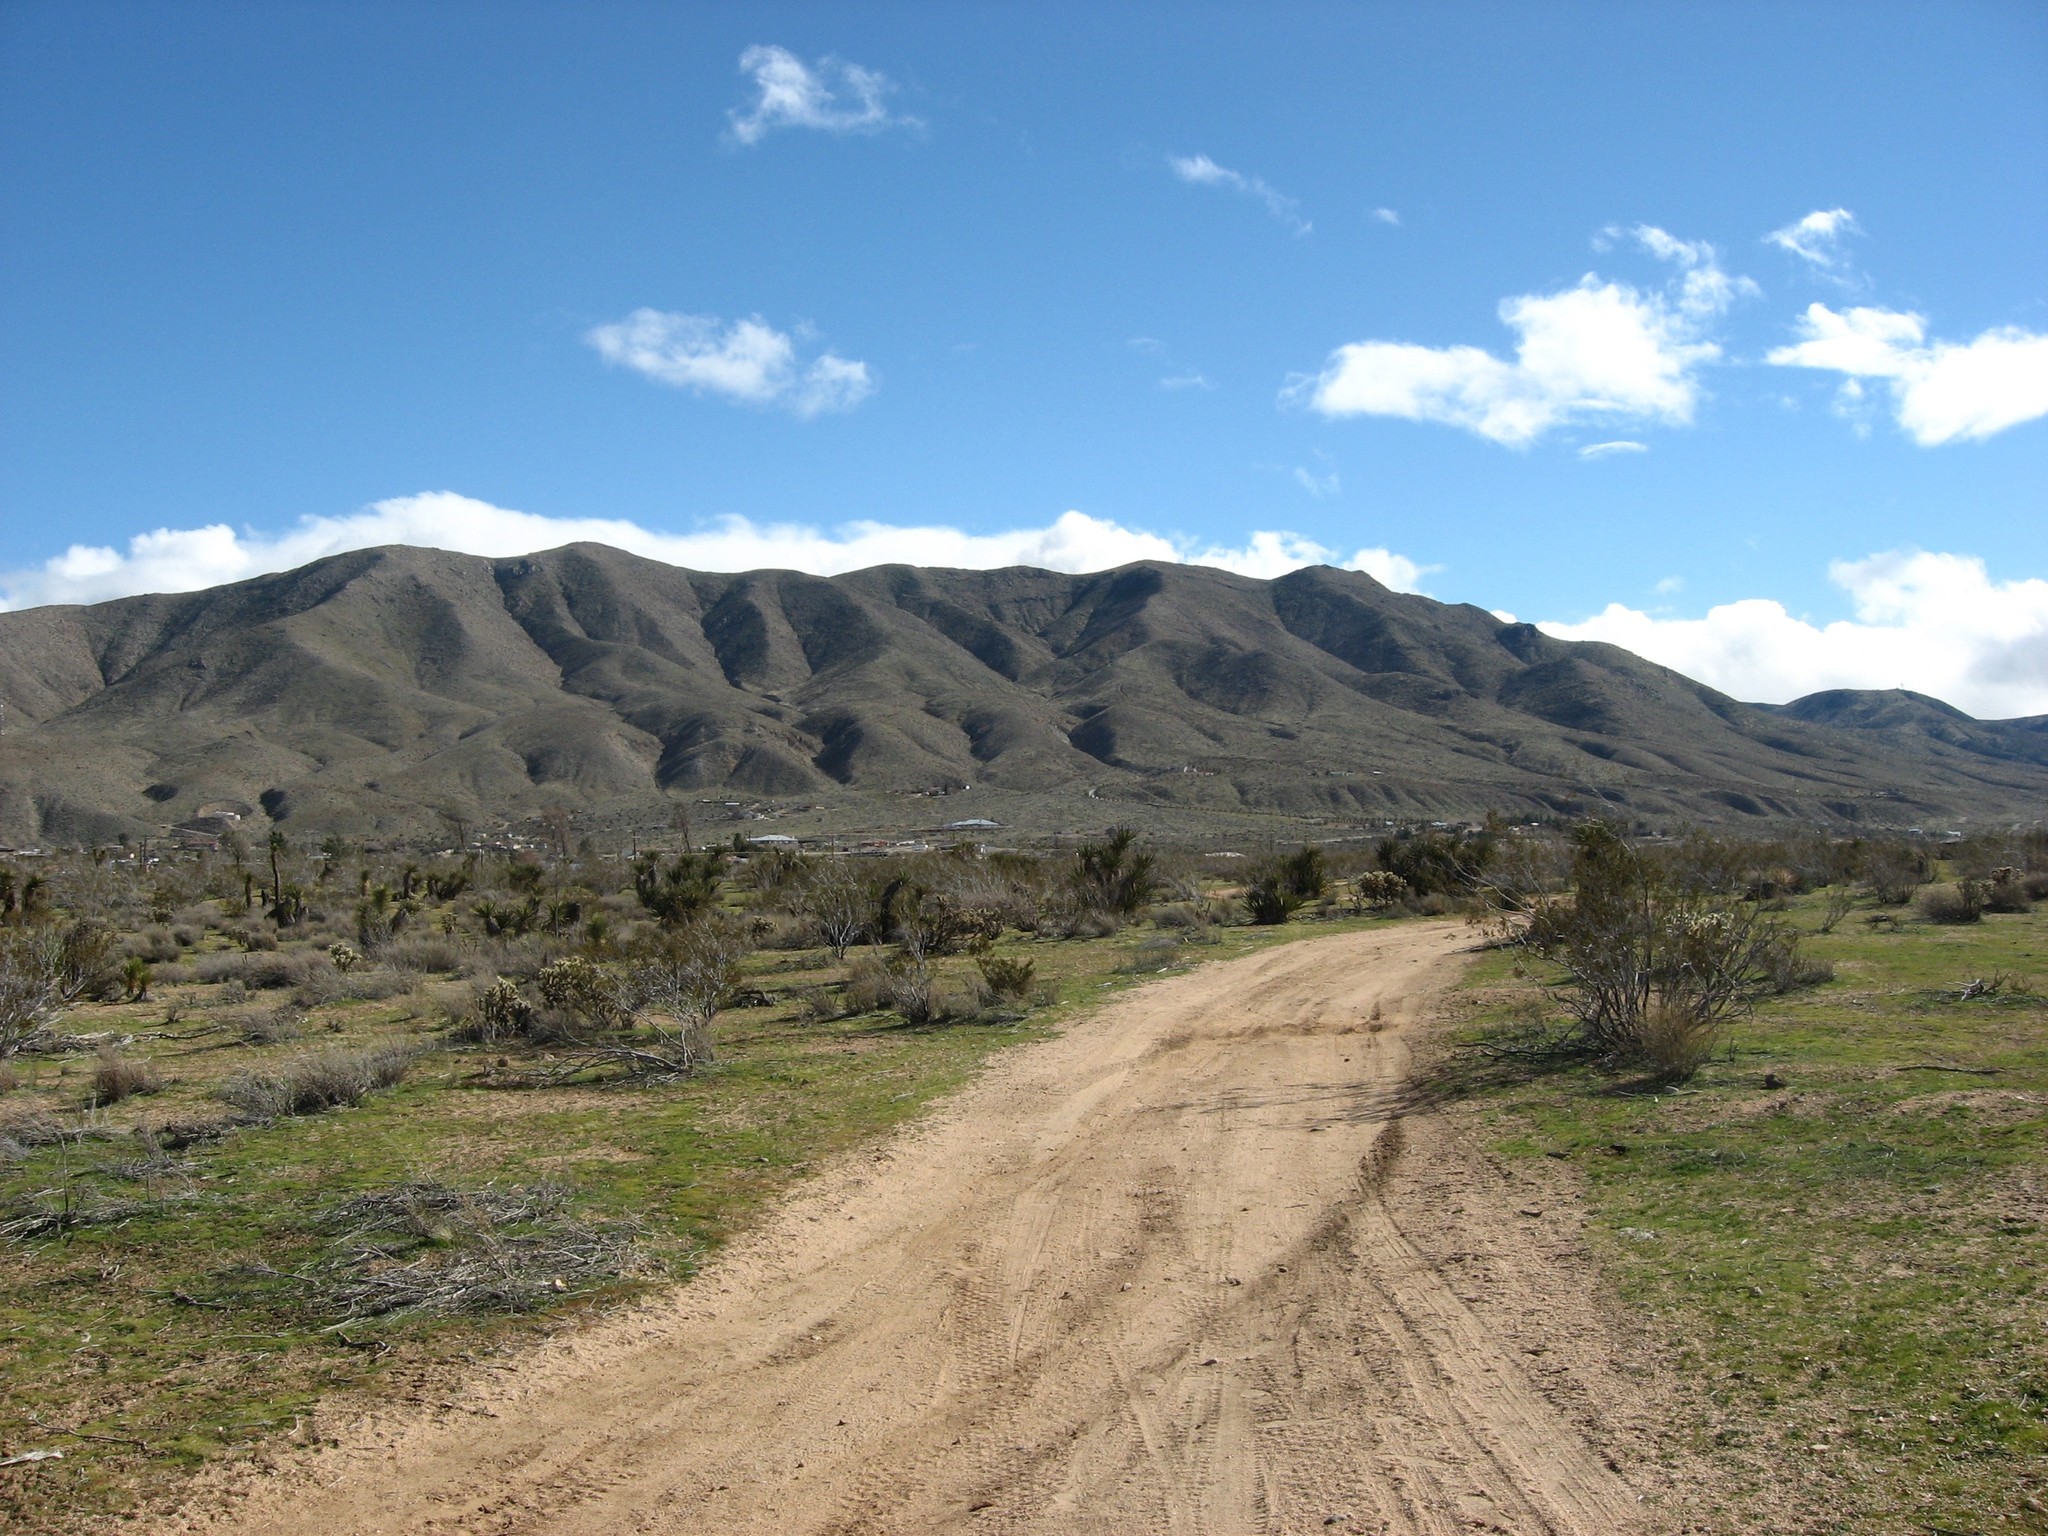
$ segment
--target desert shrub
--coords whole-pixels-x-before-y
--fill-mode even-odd
[[[1668,1081],[1681,1082],[1691,1078],[1710,1058],[1721,1042],[1725,1026],[1723,1019],[1704,1017],[1688,1007],[1658,1002],[1646,1010],[1636,1032],[1636,1055],[1655,1075]]]
[[[1386,870],[1363,871],[1352,879],[1351,885],[1353,909],[1358,912],[1383,910],[1396,904],[1409,893],[1407,883],[1401,876]]]
[[[1208,920],[1208,915],[1203,904],[1198,900],[1187,900],[1163,904],[1150,909],[1147,915],[1161,929],[1181,930],[1194,928],[1204,925]]]
[[[1835,972],[1832,962],[1807,954],[1792,933],[1780,930],[1759,950],[1758,961],[1769,989],[1778,994],[1824,984],[1834,979]]]
[[[870,933],[875,918],[875,894],[868,881],[842,858],[832,858],[815,862],[789,899],[792,910],[803,920],[813,941],[831,950],[836,960],[843,960],[847,949]]]
[[[1914,892],[1931,878],[1930,864],[1924,853],[1912,845],[1901,842],[1882,842],[1868,845],[1862,852],[1861,864],[1862,876],[1874,900],[1880,905],[1899,906],[1911,900]]]
[[[1482,883],[1495,854],[1495,841],[1484,834],[1466,836],[1439,831],[1407,837],[1382,838],[1375,846],[1374,855],[1381,868],[1399,877],[1414,893],[1451,895],[1469,892]]]
[[[1179,941],[1171,937],[1159,936],[1142,940],[1117,966],[1118,971],[1127,974],[1148,974],[1167,968],[1181,958]]]
[[[416,1054],[412,1048],[398,1043],[351,1048],[336,1048],[304,1055],[270,1068],[246,1070],[229,1078],[216,1090],[219,1098],[250,1119],[264,1121],[355,1105],[374,1090],[394,1086],[405,1076]]]
[[[2031,910],[2032,900],[2020,871],[2011,866],[2001,866],[1992,871],[1986,885],[1984,905],[1986,911],[1998,913],[2025,913]]]
[[[196,927],[180,925],[170,930],[175,943],[182,949],[189,949],[197,945],[204,931]]]
[[[82,997],[101,998],[112,994],[119,984],[112,931],[96,921],[84,920],[64,925],[0,926],[0,1060],[12,1055],[33,1039],[60,1010]]]
[[[243,1042],[254,1045],[270,1045],[297,1040],[303,1032],[306,1016],[299,1007],[288,1003],[252,1011],[239,1017],[236,1022]]]
[[[849,968],[843,990],[846,1011],[849,1015],[873,1012],[891,1004],[893,993],[888,964],[877,956],[867,955],[858,958]]]
[[[278,951],[279,941],[276,932],[267,926],[257,925],[244,930],[240,940],[248,952],[255,953],[266,953]]]
[[[1773,963],[1796,967],[1790,938],[1737,889],[1733,894],[1702,889],[1681,865],[1643,856],[1610,827],[1595,823],[1575,831],[1572,896],[1540,906],[1514,939],[1561,968],[1559,990],[1574,1021],[1573,1040],[1583,1048],[1614,1059],[1647,1059],[1649,1031],[1711,1039],[1772,982]]]
[[[123,948],[125,956],[156,964],[175,962],[181,958],[180,943],[168,928],[150,927],[130,938]]]
[[[159,1092],[164,1085],[161,1078],[150,1062],[124,1056],[115,1048],[103,1047],[96,1056],[92,1079],[93,1098],[100,1104],[117,1103],[131,1096]]]
[[[712,1025],[718,1011],[728,1003],[749,948],[745,933],[735,924],[706,916],[679,932],[663,933],[633,956],[626,978],[629,991],[645,1033],[607,1047],[607,1056],[636,1073],[675,1075],[689,1072],[715,1059]]]
[[[198,957],[194,963],[197,977],[202,983],[235,982],[250,990],[279,990],[299,986],[317,971],[333,969],[326,957],[301,954],[252,952],[240,954],[223,952]]]
[[[446,937],[428,934],[414,934],[393,940],[384,947],[379,956],[381,962],[393,969],[418,974],[443,974],[455,972],[463,962],[457,944]]]
[[[1917,903],[1918,914],[1927,922],[1946,925],[1961,925],[1980,921],[1985,909],[1987,886],[1982,880],[1964,879],[1951,884],[1930,886],[1920,894]]]
[[[1048,893],[1041,905],[1036,930],[1069,939],[1097,939],[1111,936],[1120,931],[1123,921],[1122,914],[1096,904],[1079,888],[1069,887]]]
[[[130,955],[122,963],[120,970],[126,999],[132,1001],[147,1000],[154,974],[148,961],[139,956]]]
[[[984,955],[977,960],[978,969],[991,992],[997,996],[1022,999],[1030,995],[1033,987],[1035,972],[1035,961]]]
[[[1327,862],[1322,851],[1309,844],[1303,844],[1300,849],[1277,860],[1272,871],[1286,889],[1305,903],[1320,898],[1326,891],[1328,884]]]

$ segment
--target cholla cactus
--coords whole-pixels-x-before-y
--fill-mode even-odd
[[[622,1028],[630,1023],[633,1011],[616,976],[608,968],[578,956],[568,956],[542,968],[534,979],[547,1007],[573,1014],[606,1029]]]
[[[337,971],[345,975],[364,960],[364,955],[346,942],[338,941],[330,945],[327,952]]]
[[[491,1037],[522,1033],[530,1021],[533,1010],[512,982],[499,978],[478,994],[475,1005],[477,1020],[485,1026]]]

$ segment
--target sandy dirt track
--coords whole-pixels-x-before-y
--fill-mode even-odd
[[[232,1507],[187,1512],[173,1528],[217,1533],[1152,1532],[1610,1533],[1637,1530],[1638,1497],[1423,1250],[1415,1210],[1381,1198],[1399,1171],[1408,1032],[1462,966],[1469,930],[1432,922],[1299,942],[1139,988],[1043,1043],[1017,1048],[917,1128],[820,1176],[673,1298],[550,1345],[444,1404],[397,1410],[343,1430],[340,1443],[247,1484]]]

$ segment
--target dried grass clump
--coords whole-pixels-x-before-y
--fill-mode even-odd
[[[100,1104],[113,1104],[132,1096],[159,1092],[165,1083],[153,1065],[147,1061],[126,1057],[113,1047],[104,1047],[97,1053],[92,1080],[94,1100]]]
[[[1644,1012],[1636,1029],[1636,1053],[1644,1064],[1661,1079],[1680,1083],[1692,1077],[1712,1056],[1721,1043],[1723,1029],[1719,1020],[1704,1017],[1682,1006],[1660,1001],[1652,1003]]]
[[[355,1105],[374,1090],[395,1086],[405,1075],[417,1053],[410,1045],[392,1043],[356,1048],[336,1048],[304,1055],[271,1068],[243,1071],[223,1082],[216,1092],[222,1100],[251,1119],[264,1121]]]

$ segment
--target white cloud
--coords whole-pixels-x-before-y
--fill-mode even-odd
[[[729,111],[731,137],[743,145],[754,145],[774,128],[795,127],[838,133],[873,133],[891,126],[922,127],[918,119],[890,114],[884,98],[896,88],[882,73],[829,56],[808,65],[785,48],[758,44],[745,50],[738,61],[742,72],[752,77],[758,96],[746,111]]]
[[[1666,596],[1674,595],[1682,591],[1685,585],[1683,577],[1673,575],[1661,579],[1654,584],[1653,590],[1656,594]]]
[[[1377,207],[1372,210],[1372,217],[1379,222],[1391,226],[1400,226],[1402,222],[1400,214],[1396,210],[1386,207]]]
[[[36,568],[0,573],[0,610],[56,603],[88,603],[147,592],[189,591],[295,567],[326,556],[380,545],[407,544],[501,558],[577,542],[598,542],[691,569],[725,571],[779,568],[831,574],[890,562],[979,569],[1025,564],[1067,572],[1097,571],[1141,559],[1203,564],[1267,579],[1310,564],[1329,563],[1364,571],[1397,590],[1414,591],[1431,568],[1382,548],[1362,548],[1349,557],[1290,531],[1257,530],[1240,546],[1210,544],[1138,530],[1071,510],[1044,526],[977,535],[947,526],[911,526],[859,521],[828,529],[799,524],[763,524],[732,515],[690,533],[668,535],[625,520],[547,516],[510,510],[447,491],[384,500],[342,517],[307,517],[283,533],[234,529],[224,524],[137,534],[125,549],[78,545]]]
[[[641,308],[619,321],[597,326],[584,337],[608,362],[630,368],[661,383],[757,405],[777,405],[804,417],[851,409],[872,392],[874,384],[866,364],[827,352],[800,364],[794,340],[756,316],[724,325],[720,319]]]
[[[1584,459],[1594,459],[1647,452],[1647,445],[1634,440],[1613,440],[1584,445],[1578,451],[1578,456]]]
[[[1169,391],[1180,391],[1193,389],[1207,391],[1216,387],[1205,375],[1197,370],[1162,377],[1158,382],[1158,388]]]
[[[1368,341],[1339,347],[1318,376],[1298,381],[1285,393],[1327,416],[1380,415],[1459,426],[1507,446],[1525,446],[1556,427],[1585,420],[1690,423],[1700,392],[1695,370],[1721,353],[1704,335],[1709,324],[1756,285],[1722,271],[1711,245],[1681,241],[1650,225],[1605,234],[1626,235],[1681,270],[1665,292],[1646,292],[1588,274],[1578,285],[1553,294],[1520,296],[1502,301],[1499,316],[1519,337],[1512,363],[1474,346],[1430,347],[1406,342]]]
[[[1969,343],[1927,342],[1923,316],[1862,306],[1839,312],[1814,302],[1798,322],[1799,342],[1772,350],[1766,358],[1771,364],[1831,370],[1847,376],[1836,408],[1853,419],[1866,394],[1858,379],[1873,378],[1887,380],[1898,424],[1921,446],[1934,446],[1959,439],[1978,440],[2048,413],[2048,336],[2010,327],[1987,330]]]
[[[1341,487],[1338,474],[1333,471],[1319,475],[1304,467],[1296,466],[1292,472],[1294,480],[1312,497],[1319,499],[1339,494]]]
[[[1186,157],[1168,156],[1168,164],[1182,181],[1196,185],[1219,186],[1261,202],[1272,216],[1289,226],[1298,235],[1308,235],[1313,226],[1299,216],[1299,201],[1280,192],[1262,179],[1223,167],[1204,153]]]
[[[1846,256],[1842,248],[1844,237],[1861,232],[1850,210],[1838,208],[1813,211],[1798,220],[1763,237],[1766,241],[1800,258],[1814,267],[1833,275],[1846,269]]]
[[[1700,619],[1660,618],[1616,603],[1583,623],[1543,623],[1540,628],[1558,638],[1612,642],[1746,700],[1777,703],[1829,688],[1909,689],[1942,699],[1982,719],[2048,713],[2048,579],[1993,580],[1978,557],[1917,551],[1893,551],[1831,565],[1830,578],[1851,596],[1855,618],[1819,625],[1791,615],[1778,601],[1755,597],[1715,607]]]

